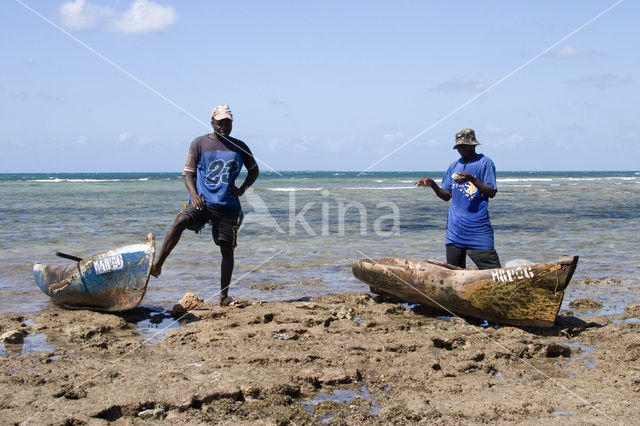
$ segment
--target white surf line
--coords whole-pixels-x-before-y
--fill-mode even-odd
[[[625,0],[619,0],[593,17],[536,55],[495,82],[485,89],[462,104],[404,143],[389,153],[360,172],[357,176],[362,175],[406,146],[456,113],[475,101],[480,97],[493,89],[515,74],[523,69],[554,48],[558,45],[586,27],[617,6]]]
[[[584,398],[572,391],[562,384],[533,365],[499,342],[494,339],[488,334],[481,329],[478,331],[499,347],[512,355],[535,371],[551,381],[569,393],[573,396],[610,420],[615,423],[620,424],[618,421],[612,418]],[[453,317],[460,319],[466,323],[465,320],[424,293],[414,286],[402,279],[391,271],[389,271],[393,276],[419,293]],[[370,257],[358,249],[358,253],[377,265],[381,265]]]
[[[26,424],[45,411],[72,392],[80,388],[88,382],[99,375],[108,370],[135,351],[140,348],[160,334],[165,332],[173,325],[190,313],[187,312],[167,325],[127,352],[91,376],[56,399],[51,403],[19,424]],[[260,268],[270,261],[282,252],[283,248],[274,254],[255,267],[238,278],[231,283],[225,288],[228,288],[239,281]],[[202,303],[206,303],[214,297],[220,294],[222,290],[221,290],[213,294]]]
[[[96,50],[55,23],[41,14],[31,7],[20,0],[15,0],[15,1],[50,25],[70,38],[91,52],[147,89],[197,122],[201,124],[208,129],[210,124],[204,122],[169,98],[158,91],[145,82],[123,68],[119,65]],[[223,138],[246,154],[252,156],[258,161],[263,164],[272,171],[280,176],[283,176],[269,165],[254,155],[250,154],[240,147],[223,136]]]

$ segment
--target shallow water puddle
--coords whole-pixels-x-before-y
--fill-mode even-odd
[[[313,415],[314,407],[315,406],[324,402],[349,403],[358,397],[369,402],[371,406],[369,413],[372,414],[377,414],[380,410],[380,409],[370,394],[366,386],[364,385],[357,390],[334,389],[332,394],[320,393],[309,401],[303,401],[302,403],[306,412]],[[336,413],[328,413],[317,421],[322,423],[331,421],[336,415]]]
[[[499,324],[495,323],[490,323],[489,321],[485,320],[484,320],[477,326],[484,328],[491,328],[498,329],[502,327]]]
[[[24,338],[24,342],[22,346],[22,354],[34,353],[39,352],[53,352],[57,346],[57,345],[47,342],[46,339],[47,335],[43,333],[37,333],[28,335]]]
[[[568,417],[573,416],[576,414],[574,413],[569,411],[563,410],[555,410],[557,411],[553,411],[552,414],[558,416],[566,416]]]
[[[577,311],[578,312],[573,311],[567,304],[566,309],[573,312],[573,315],[579,318],[603,316],[611,316],[623,314],[628,303],[623,299],[616,297],[615,300],[604,300],[601,295],[588,295],[592,297],[585,297],[602,303],[602,307],[591,310],[587,310],[583,312]]]
[[[0,356],[21,355],[43,352],[52,352],[56,349],[57,345],[50,343],[46,341],[46,334],[42,333],[37,333],[35,334],[30,334],[24,337],[23,343],[19,344],[3,344],[0,348]]]
[[[136,323],[138,333],[145,339],[145,344],[151,346],[155,345],[162,341],[162,340],[168,331],[175,328],[182,328],[181,324],[170,315],[169,311],[158,307],[148,307],[154,314],[147,318]]]
[[[612,320],[612,323],[619,323],[632,324],[636,324],[640,323],[640,319],[638,318],[629,318],[621,320],[617,319]]]
[[[566,345],[572,348],[579,348],[582,353],[569,361],[568,365],[576,361],[583,363],[586,368],[591,369],[596,369],[595,362],[595,357],[588,355],[596,348],[592,346],[587,346],[580,343],[582,342],[575,342],[571,343],[569,342],[565,342]],[[574,373],[568,373],[567,375],[572,378],[578,375]]]
[[[420,304],[409,302],[402,302],[398,304],[400,305],[410,310],[411,310]]]

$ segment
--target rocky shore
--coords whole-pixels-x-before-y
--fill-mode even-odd
[[[315,424],[322,421],[332,424],[567,424],[640,423],[640,412],[637,405],[640,395],[640,304],[629,305],[623,314],[607,317],[577,317],[571,312],[561,312],[555,327],[546,329],[508,327],[442,315],[422,307],[375,299],[369,294],[346,293],[293,302],[245,303],[223,308],[207,304],[197,306],[175,324],[168,311],[141,307],[127,313],[115,314],[48,308],[28,318],[16,315],[0,315],[0,335],[6,337],[0,363],[0,424],[110,424]],[[50,346],[47,351],[25,351],[25,345],[39,336]],[[583,300],[574,307],[586,309],[594,304]]]

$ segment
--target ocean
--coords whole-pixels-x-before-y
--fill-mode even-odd
[[[443,172],[371,172],[360,175],[356,172],[262,172],[254,187],[241,198],[246,219],[239,234],[235,268],[230,294],[236,298],[267,301],[289,300],[348,291],[366,292],[369,287],[352,277],[350,263],[354,258],[391,256],[419,260],[428,258],[444,261],[444,239],[448,204],[438,199],[430,188],[415,188],[412,182],[426,175],[440,182]],[[0,313],[28,314],[51,306],[50,300],[37,288],[32,275],[33,262],[64,264],[69,261],[55,257],[56,250],[82,257],[115,247],[144,241],[146,233],[155,232],[158,251],[165,234],[186,200],[186,190],[180,173],[104,173],[54,174],[0,174],[0,229]],[[488,207],[495,230],[496,248],[504,265],[508,260],[553,261],[563,254],[580,256],[579,265],[562,303],[565,310],[571,300],[587,297],[603,302],[602,314],[619,313],[627,303],[640,300],[640,172],[498,172],[499,191]],[[163,267],[159,280],[151,277],[143,305],[169,308],[188,291],[210,301],[218,300],[220,253],[212,241],[209,227],[200,234],[187,231]],[[579,284],[587,278],[614,278],[621,282],[604,287]]]

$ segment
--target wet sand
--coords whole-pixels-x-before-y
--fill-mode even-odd
[[[570,424],[640,423],[639,397],[640,387],[640,304],[632,304],[621,314],[611,317],[577,317],[571,312],[561,312],[555,327],[546,329],[499,327],[470,319],[450,318],[416,305],[405,305],[372,298],[369,294],[346,293],[293,302],[251,303],[237,307],[198,306],[162,337],[146,343],[139,327],[141,322],[162,327],[171,322],[167,313],[140,308],[121,315],[50,308],[27,318],[16,315],[0,315],[0,335],[16,329],[26,336],[45,336],[51,351],[26,353],[20,343],[4,343],[5,353],[0,359],[0,424],[91,424],[315,424],[320,421],[335,424]]]

